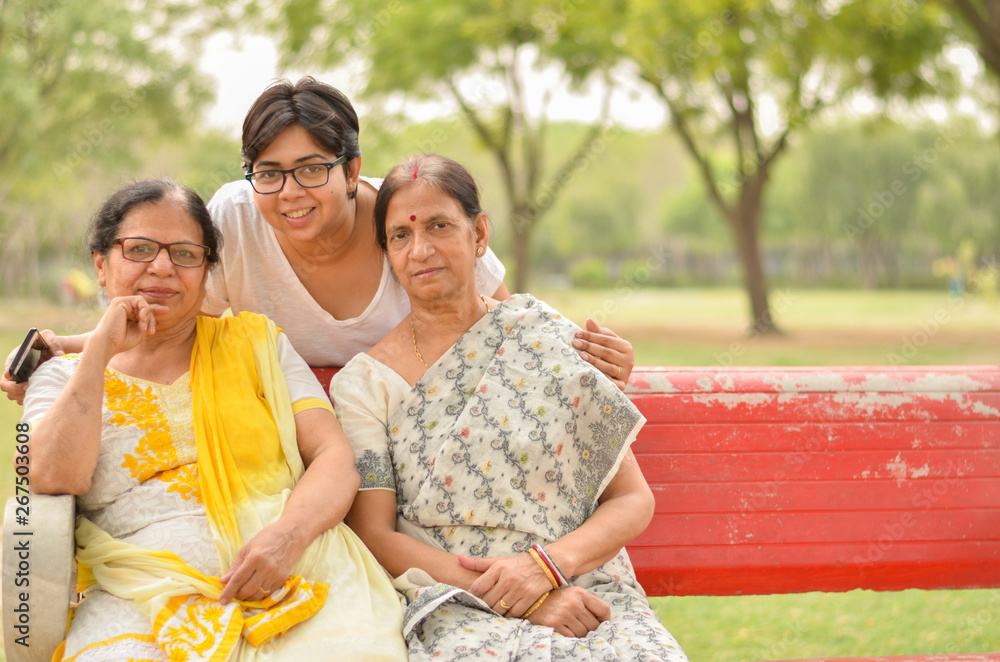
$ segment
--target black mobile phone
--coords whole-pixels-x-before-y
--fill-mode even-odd
[[[28,332],[16,354],[9,370],[15,382],[21,383],[27,381],[39,363],[41,351],[49,348],[35,327]]]

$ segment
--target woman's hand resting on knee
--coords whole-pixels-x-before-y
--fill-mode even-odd
[[[571,637],[583,637],[598,627],[600,623],[609,620],[611,614],[609,605],[600,598],[580,587],[571,586],[551,591],[546,599],[527,619],[533,624],[550,627],[557,633]]]
[[[458,560],[464,568],[482,573],[469,588],[469,592],[480,598],[494,609],[499,614],[512,617],[520,617],[543,595],[552,589],[552,585],[538,565],[528,553],[510,556],[487,558],[471,557],[460,555]]]
[[[534,624],[547,626],[566,636],[582,637],[597,628],[600,623],[610,618],[610,607],[601,599],[582,588],[570,586],[554,590],[545,575],[533,558],[527,554],[492,558],[458,557],[463,567],[483,573],[470,587],[469,592],[482,599],[498,613],[511,617],[522,617],[543,595],[548,594],[544,601],[527,619]]]

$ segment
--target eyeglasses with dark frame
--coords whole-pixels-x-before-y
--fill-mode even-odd
[[[245,177],[251,184],[255,191],[260,194],[271,194],[281,192],[285,183],[287,174],[291,174],[299,185],[305,188],[314,188],[322,186],[328,182],[331,169],[336,166],[341,164],[348,160],[348,155],[343,155],[332,162],[307,164],[288,169],[270,169],[253,172],[248,170]]]
[[[142,237],[122,237],[117,239],[113,243],[121,246],[123,258],[130,261],[145,263],[153,262],[157,257],[162,249],[166,249],[172,263],[180,267],[201,267],[210,253],[210,248],[206,246],[188,242],[164,243]]]

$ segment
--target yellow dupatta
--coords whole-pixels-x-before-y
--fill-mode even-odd
[[[227,569],[244,543],[279,517],[292,489],[305,470],[297,448],[293,409],[277,355],[277,330],[273,322],[258,314],[241,313],[239,317],[219,319],[199,317],[191,365],[191,383],[200,486],[222,567]],[[328,584],[309,582],[292,575],[281,589],[262,601],[234,602],[224,606],[218,602],[223,586],[219,579],[202,574],[172,552],[145,549],[116,540],[84,517],[79,517],[76,531],[80,591],[96,585],[116,596],[131,600],[152,619],[158,644],[173,659],[218,661],[241,651],[240,636],[254,648],[319,612],[325,602]],[[322,570],[323,544],[309,546],[295,568]],[[322,403],[310,401],[295,403],[299,411]]]

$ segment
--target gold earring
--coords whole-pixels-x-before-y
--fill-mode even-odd
[[[477,249],[476,253],[477,257],[481,257],[485,254],[486,250],[484,247],[480,246]]]

